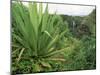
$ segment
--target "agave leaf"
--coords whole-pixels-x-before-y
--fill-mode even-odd
[[[30,19],[33,27],[33,30],[34,31],[33,34],[31,34],[32,36],[31,39],[33,38],[33,41],[34,43],[33,43],[33,48],[35,50],[35,53],[33,53],[37,55],[37,43],[38,43],[38,28],[39,28],[39,23],[38,22],[40,21],[38,20],[37,5],[36,3],[29,3],[29,15],[30,15]],[[31,40],[30,40],[30,43],[31,43]],[[31,32],[30,32],[31,33]],[[34,34],[34,35],[33,35]],[[32,45],[32,44],[31,45]]]
[[[13,11],[14,18],[17,24],[18,26],[19,24],[18,28],[23,35],[24,32],[25,36],[26,35],[24,27],[24,24],[22,20],[20,15],[17,13],[20,11],[16,11],[19,9],[14,8]],[[23,32],[23,33],[22,33],[22,32]]]
[[[42,27],[42,31],[41,32],[45,31],[47,26],[48,18],[49,17],[48,10],[48,5],[47,3],[45,10],[44,14],[43,14]]]
[[[20,60],[23,53],[25,49],[26,48],[22,48],[22,49],[18,57],[17,62],[17,64]]]
[[[35,37],[34,35],[35,39],[34,38],[35,42],[35,44],[34,48],[35,46],[35,52],[37,49],[37,45],[38,33],[38,25],[39,27],[38,21],[38,17],[37,8],[37,4],[36,3],[32,4],[34,3],[29,3],[29,12],[30,18],[34,31]]]
[[[20,44],[12,43],[12,47],[20,48],[19,47],[21,48],[23,46],[18,45]]]
[[[52,47],[47,51],[50,52],[54,50],[56,48]]]
[[[39,24],[40,24],[42,20],[43,10],[43,6],[41,2],[39,5]]]
[[[63,58],[49,58],[44,60],[53,61],[60,61],[65,62],[67,60]]]
[[[52,39],[52,40],[48,45],[46,49],[49,50],[55,43],[55,41],[56,43],[59,37],[59,35],[56,35],[56,37]]]
[[[43,56],[44,57],[49,57],[57,54],[61,54],[63,52],[68,49],[68,48],[69,47],[58,50],[54,50],[48,53],[47,55]]]
[[[53,32],[55,24],[53,23],[56,21],[57,17],[56,13],[50,18],[52,19],[48,22],[49,28],[48,26],[48,30],[51,34]]]
[[[37,32],[38,26],[37,27],[38,23],[38,17],[37,8],[37,4],[35,3],[29,3],[29,9],[30,19],[33,25],[33,27],[35,30],[35,32]]]
[[[13,36],[23,47],[24,45],[23,40],[18,36],[15,34],[13,34]]]
[[[20,47],[18,48],[11,53],[12,54],[13,54],[20,50],[21,48]]]
[[[53,39],[53,38],[49,32],[48,31],[44,31],[44,33],[46,33],[49,37]]]
[[[46,67],[51,68],[51,65],[47,62],[42,61],[40,62],[43,67]]]

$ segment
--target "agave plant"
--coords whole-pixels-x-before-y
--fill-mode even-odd
[[[22,60],[26,60],[26,59],[32,63],[32,67],[35,73],[36,72],[43,71],[42,69],[43,67],[52,68],[52,67],[48,61],[59,61],[61,62],[66,60],[62,57],[61,53],[68,48],[57,47],[56,45],[60,42],[59,41],[63,36],[66,32],[66,30],[62,31],[64,32],[59,32],[57,25],[63,24],[63,21],[60,16],[59,16],[55,13],[54,15],[50,15],[48,11],[48,3],[46,6],[44,13],[43,12],[43,7],[42,3],[38,3],[38,4],[34,2],[30,2],[28,7],[25,7],[22,2],[15,2],[13,3],[12,4],[12,36],[12,56],[13,58],[15,63],[19,64],[21,61]]]

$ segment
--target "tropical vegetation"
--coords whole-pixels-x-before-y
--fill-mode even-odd
[[[49,3],[48,2],[45,9],[43,13],[43,3],[29,2],[28,3],[28,7],[23,4],[23,2],[12,2],[11,13],[12,11],[12,26],[11,30],[12,36],[11,46],[12,46],[11,56],[12,60],[11,69],[13,74],[33,73],[42,72],[64,71],[82,70],[95,69],[96,67],[96,23],[96,19],[95,21],[96,15],[96,11],[94,8],[93,12],[86,16],[76,16],[60,15],[55,13],[50,15],[48,7]],[[74,27],[73,24],[73,23],[75,23]]]

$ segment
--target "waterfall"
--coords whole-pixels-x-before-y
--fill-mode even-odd
[[[72,23],[73,27],[73,33],[75,30],[75,24],[76,26],[74,19]]]

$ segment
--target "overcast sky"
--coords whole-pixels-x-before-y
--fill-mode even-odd
[[[92,12],[95,7],[93,6],[87,6],[75,5],[71,5],[57,4],[49,4],[49,9],[50,13],[54,13],[55,11],[59,14],[72,15],[77,16],[79,16],[82,15],[80,16],[87,15]]]
[[[88,6],[78,5],[74,5],[60,4],[48,4],[49,12],[50,13],[58,12],[56,13],[59,14],[69,15],[78,16],[83,16],[87,15],[93,11],[94,8],[95,10],[95,6]],[[22,2],[26,5],[29,5],[27,3],[29,2]],[[44,9],[45,9],[46,3],[43,4]]]

